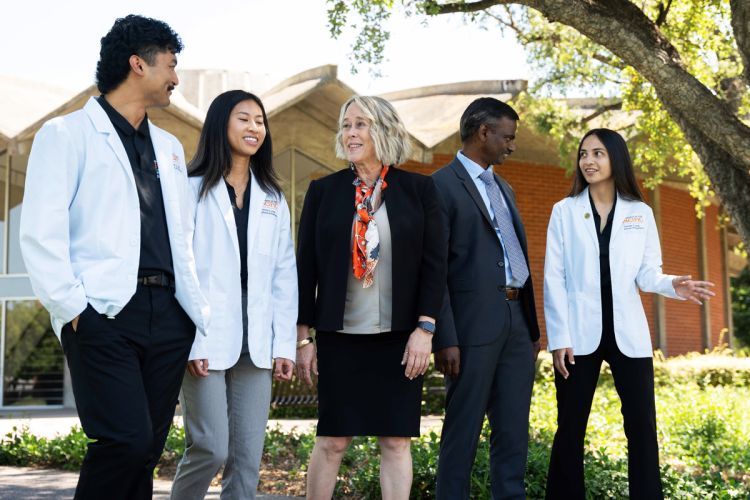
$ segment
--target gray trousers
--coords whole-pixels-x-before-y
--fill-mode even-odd
[[[509,301],[498,306],[507,308],[511,319],[510,331],[504,332],[492,343],[479,346],[460,346],[460,375],[455,379],[447,378],[446,411],[442,433],[437,475],[437,500],[469,499],[471,474],[485,413],[491,426],[490,447],[490,469],[492,497],[496,499],[525,499],[524,477],[527,458],[529,415],[535,367],[532,344],[520,301]]]
[[[180,396],[180,403],[183,411],[186,441],[185,453],[178,465],[171,493],[172,500],[203,499],[213,478],[224,464],[221,499],[255,499],[270,403],[272,374],[271,370],[256,368],[247,354],[243,354],[235,365],[227,370],[211,370],[206,378],[193,377],[186,371]]]

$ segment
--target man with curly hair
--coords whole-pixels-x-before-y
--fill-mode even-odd
[[[199,289],[191,245],[193,225],[183,149],[176,138],[148,121],[147,108],[167,106],[178,79],[174,68],[183,42],[165,22],[134,15],[118,19],[102,41],[96,76],[100,96],[91,98],[81,110],[47,121],[36,135],[29,158],[20,233],[22,251],[34,291],[50,314],[53,327],[61,341],[70,371],[73,391],[82,426],[90,440],[75,495],[77,499],[144,499],[152,497],[152,475],[164,445],[196,328],[204,332],[209,308]]]

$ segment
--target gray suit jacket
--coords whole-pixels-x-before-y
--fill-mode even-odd
[[[446,234],[448,249],[448,273],[447,286],[433,344],[435,350],[450,346],[481,345],[490,343],[508,329],[510,320],[507,313],[504,288],[506,282],[502,248],[492,224],[490,215],[473,181],[459,160],[455,157],[452,162],[432,175],[442,200],[444,221],[449,229]],[[540,336],[531,276],[520,294],[532,342],[538,340]],[[518,212],[513,191],[503,179],[495,175],[512,215],[514,226],[528,263],[528,253],[525,231]]]

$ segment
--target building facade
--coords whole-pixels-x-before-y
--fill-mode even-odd
[[[0,94],[8,97],[15,108],[0,100],[0,179],[0,373],[2,377],[0,408],[73,406],[62,350],[50,327],[48,315],[35,298],[19,251],[18,227],[28,155],[35,133],[47,119],[80,109],[96,91],[94,86],[74,96],[49,90],[49,99],[39,99],[40,89],[26,97],[22,86],[12,86],[0,77]],[[148,113],[152,121],[181,139],[189,159],[195,150],[206,109],[215,95],[231,88],[244,87],[261,95],[267,110],[274,143],[274,162],[293,215],[294,234],[309,181],[346,167],[345,163],[335,157],[334,143],[340,107],[355,92],[337,78],[336,66],[326,66],[304,72],[269,88],[265,78],[255,86],[252,76],[221,71],[189,70],[181,73],[181,93],[174,93],[172,106]],[[655,345],[668,356],[706,349],[729,340],[731,309],[727,277],[745,264],[728,251],[733,237],[721,223],[721,206],[711,204],[702,220],[695,217],[694,202],[682,184],[671,182],[645,193],[660,225],[665,272],[709,279],[717,284],[717,297],[702,307],[649,295],[643,297]],[[463,109],[475,98],[490,95],[508,101],[525,88],[524,81],[488,81],[451,84],[403,91],[384,95],[398,109],[412,136],[415,152],[404,168],[428,174],[451,161],[459,147],[458,122]],[[517,153],[498,171],[515,190],[528,235],[532,275],[536,282],[540,324],[543,328],[542,288],[546,229],[552,205],[567,194],[571,180],[559,163],[556,144],[522,125],[518,131]]]

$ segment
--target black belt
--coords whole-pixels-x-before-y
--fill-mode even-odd
[[[505,300],[508,301],[515,301],[520,299],[521,289],[522,288],[505,287]]]
[[[137,279],[137,283],[145,286],[156,287],[160,287],[175,288],[175,283],[174,278],[170,275],[166,273],[151,274],[153,275],[139,276]]]

